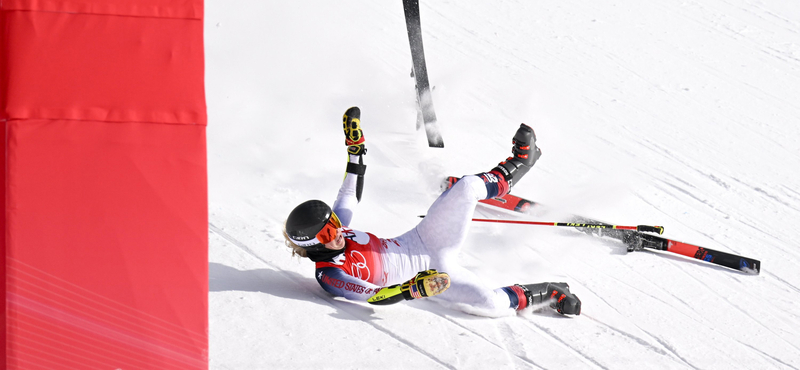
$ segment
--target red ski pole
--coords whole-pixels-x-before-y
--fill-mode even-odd
[[[663,234],[665,228],[661,226],[637,225],[639,226],[626,226],[596,223],[584,223],[562,222],[546,222],[530,221],[512,220],[490,219],[483,219],[473,218],[472,221],[481,222],[503,223],[531,225],[554,226],[588,228],[609,229],[632,230],[642,232],[651,232],[659,234]]]

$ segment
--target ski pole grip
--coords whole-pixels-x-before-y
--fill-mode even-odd
[[[639,225],[637,227],[637,231],[642,232],[651,232],[659,234],[663,234],[664,232],[664,227],[660,226]]]

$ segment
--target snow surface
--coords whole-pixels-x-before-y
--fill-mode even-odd
[[[797,239],[800,211],[800,2],[780,0],[588,1],[421,1],[423,37],[435,105],[446,148],[428,149],[423,131],[415,131],[416,116],[410,53],[400,1],[321,1],[210,0],[206,2],[206,31],[210,220],[210,364],[213,369],[360,368],[781,369],[800,368],[800,252]],[[487,171],[510,153],[510,139],[521,121],[535,127],[544,156],[512,192],[545,203],[556,211],[528,218],[562,222],[566,214],[580,214],[615,223],[665,225],[667,237],[762,260],[762,274],[753,276],[667,252],[626,253],[622,244],[592,238],[565,228],[514,225],[474,224],[460,260],[493,286],[565,280],[583,301],[583,315],[565,318],[548,310],[495,319],[472,316],[421,300],[382,308],[331,298],[314,281],[312,262],[291,257],[280,232],[287,213],[301,201],[314,198],[333,201],[342,179],[346,158],[340,121],[345,109],[359,105],[369,150],[366,188],[353,227],[389,238],[412,228],[436,196],[441,177]],[[516,217],[479,208],[477,216]]]

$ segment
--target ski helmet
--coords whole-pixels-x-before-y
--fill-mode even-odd
[[[285,226],[286,233],[293,243],[309,251],[320,250],[324,248],[322,244],[316,239],[316,235],[322,230],[332,217],[332,210],[325,202],[318,200],[309,200],[298,205],[288,216]]]

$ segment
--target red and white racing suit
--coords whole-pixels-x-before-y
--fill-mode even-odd
[[[353,300],[365,301],[382,287],[402,283],[414,276],[417,272],[433,268],[448,273],[451,278],[451,287],[443,293],[430,299],[435,299],[448,306],[473,314],[488,316],[500,316],[512,314],[518,303],[516,295],[503,288],[493,289],[486,286],[475,274],[456,263],[456,256],[465,239],[477,201],[486,198],[488,190],[497,179],[493,173],[465,176],[450,189],[439,196],[429,209],[425,217],[416,227],[395,238],[383,239],[372,234],[348,228],[343,229],[346,245],[342,253],[331,259],[316,263],[316,279],[323,288],[331,294]],[[358,202],[355,195],[356,175],[347,174],[332,208],[344,225],[350,225],[354,209]]]

